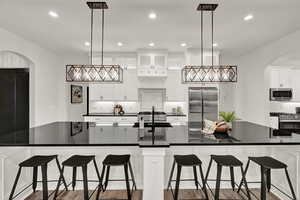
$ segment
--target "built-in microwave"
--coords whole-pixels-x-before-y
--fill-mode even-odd
[[[270,88],[270,100],[273,101],[287,101],[291,100],[293,96],[293,92],[292,88]]]

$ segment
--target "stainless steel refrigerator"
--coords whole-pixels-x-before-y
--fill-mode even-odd
[[[218,88],[216,87],[190,87],[188,91],[189,93],[189,111],[188,115],[189,119],[189,127],[191,130],[195,130],[195,131],[203,129],[204,123],[204,119],[206,119],[214,121],[218,119]]]

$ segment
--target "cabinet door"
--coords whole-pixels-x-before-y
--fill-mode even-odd
[[[112,100],[114,97],[114,85],[112,84],[92,84],[89,86],[90,90],[90,100]]]
[[[284,88],[291,88],[291,80],[290,76],[291,74],[291,70],[287,69],[283,69],[279,71],[279,87]]]
[[[291,86],[293,90],[293,97],[292,101],[300,102],[300,87],[299,80],[300,74],[300,70],[291,70]]]
[[[98,84],[90,84],[89,87],[89,99],[91,100],[95,100],[93,101],[97,100],[101,100],[100,95],[101,97],[101,90]]]
[[[280,84],[279,77],[280,71],[277,69],[272,69],[270,73],[270,88],[277,88],[281,87],[279,86]]]

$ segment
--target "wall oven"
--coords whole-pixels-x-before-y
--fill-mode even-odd
[[[273,101],[287,101],[291,100],[293,96],[293,92],[292,88],[270,88],[270,100]]]

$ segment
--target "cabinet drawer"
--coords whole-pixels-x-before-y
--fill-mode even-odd
[[[85,118],[84,116],[84,121],[89,122],[115,122],[115,121],[114,117],[104,117],[90,116],[86,116]]]

